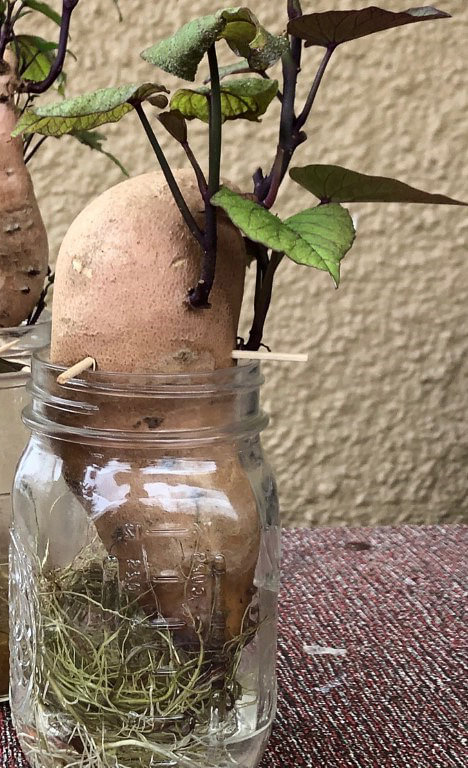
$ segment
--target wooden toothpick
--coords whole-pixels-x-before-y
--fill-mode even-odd
[[[0,347],[0,356],[10,349],[17,345],[20,341],[22,339],[18,338],[12,341],[7,343]]]
[[[64,384],[71,379],[89,369],[96,370],[96,362],[94,358],[90,357],[86,357],[69,368],[60,374],[57,378],[57,382],[60,384]]]
[[[265,361],[303,362],[308,362],[308,354],[302,353],[277,353],[265,351],[234,350],[232,353],[232,359],[247,359]]]

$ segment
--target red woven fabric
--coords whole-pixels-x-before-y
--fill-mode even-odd
[[[468,689],[468,630],[462,614],[466,606],[468,526],[407,527],[398,528],[297,530],[284,532],[283,583],[280,605],[279,682],[279,710],[273,734],[261,768],[468,768],[468,743],[466,736]],[[0,710],[0,768],[28,768],[13,737],[7,709]]]

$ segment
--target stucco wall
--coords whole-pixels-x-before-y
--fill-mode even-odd
[[[264,441],[277,472],[286,523],[306,525],[455,521],[467,516],[468,423],[468,329],[466,308],[468,219],[466,209],[362,205],[353,210],[358,220],[358,240],[342,268],[342,286],[335,292],[327,275],[285,262],[280,270],[265,339],[275,350],[309,351],[308,365],[266,364],[265,405],[273,416]],[[454,14],[454,20],[427,23],[350,43],[338,50],[326,75],[308,130],[312,141],[297,152],[297,162],[334,162],[363,172],[393,175],[421,187],[468,199],[468,83],[467,78],[468,0],[439,0],[438,7]],[[141,61],[137,53],[193,16],[214,10],[209,0],[167,2],[120,0],[125,21],[118,25],[111,0],[82,0],[73,20],[72,47],[80,62],[69,66],[70,93],[110,84],[161,78],[173,88],[178,83]],[[121,179],[118,170],[101,157],[67,140],[47,142],[31,167],[54,254],[69,223],[90,198]],[[259,127],[247,122],[226,125],[223,173],[248,189],[251,171],[259,164],[267,166],[273,154],[276,129],[268,118]],[[134,116],[108,131],[108,146],[134,175],[153,167],[153,158]],[[281,31],[283,0],[252,0],[249,5],[273,31]],[[278,209],[282,213],[305,207],[311,199],[291,183],[285,186]],[[304,0],[304,11],[365,6],[350,0]],[[201,125],[191,126],[193,149],[205,158],[205,131]],[[162,141],[173,164],[183,160],[174,144],[163,135]],[[320,51],[308,50],[303,69],[314,72]],[[388,10],[402,10],[405,2],[381,2]]]

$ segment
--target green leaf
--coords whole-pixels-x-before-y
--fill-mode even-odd
[[[360,10],[332,11],[303,15],[290,21],[288,25],[288,32],[293,35],[306,41],[306,46],[318,45],[327,47],[363,37],[374,33],[414,23],[444,18],[450,18],[450,14],[438,10],[432,6],[413,8],[403,12],[394,12],[382,9],[375,6],[371,6]]]
[[[19,55],[19,69],[24,79],[39,82],[46,78],[54,60],[54,55],[52,52],[57,48],[57,44],[52,42],[47,41],[40,37],[32,35],[18,35],[16,39]]]
[[[144,50],[141,54],[142,58],[152,64],[159,67],[168,73],[194,82],[199,63],[207,51],[214,44],[223,25],[215,15],[210,15],[190,21],[186,24],[175,34]]]
[[[463,205],[468,204],[439,194],[428,193],[391,178],[378,176],[372,176],[348,170],[339,166],[318,164],[291,168],[290,175],[292,179],[313,194],[323,202],[388,202]]]
[[[185,119],[181,113],[176,110],[162,113],[158,116],[159,120],[171,136],[176,139],[179,143],[184,144],[187,140],[187,127]]]
[[[147,61],[169,73],[190,81],[194,81],[199,64],[211,46],[220,39],[225,39],[233,51],[249,60],[250,65],[265,69],[275,63],[280,57],[288,45],[286,37],[276,37],[267,32],[259,23],[255,15],[246,6],[226,9],[188,22],[173,35],[144,50],[140,55]]]
[[[150,83],[140,85],[134,84],[102,89],[70,99],[47,105],[42,105],[26,110],[20,119],[12,135],[35,133],[57,137],[83,130],[88,131],[106,123],[118,122],[122,117],[132,110],[135,103],[141,103],[155,93],[162,92],[168,92],[164,86]]]
[[[73,138],[77,139],[80,143],[90,148],[103,154],[117,166],[125,176],[129,177],[129,173],[116,156],[107,151],[103,147],[103,142],[107,140],[107,137],[103,134],[97,131],[90,131],[82,130],[80,131],[76,131],[70,134]]]
[[[36,11],[47,17],[53,21],[59,26],[61,25],[61,16],[47,3],[36,0],[24,0],[24,5],[31,9]]]
[[[237,78],[233,80],[225,81],[221,84],[221,108],[223,121],[241,118],[257,122],[259,117],[265,113],[267,108],[278,92],[278,82],[274,80],[265,80],[257,78]],[[170,106],[172,110],[176,110],[186,118],[190,120],[196,118],[208,123],[210,110],[210,89],[205,86],[198,89],[179,89],[172,97]]]
[[[298,263],[327,270],[333,278],[337,287],[340,280],[340,262],[352,246],[355,238],[355,231],[351,216],[347,210],[338,204],[332,203],[305,210],[285,220],[285,224],[304,240],[311,248],[310,254],[301,250],[289,257]],[[324,266],[317,264],[317,253]]]
[[[329,272],[338,286],[340,278],[339,271],[340,261],[351,247],[354,239],[354,228],[348,211],[336,204],[309,209],[289,218],[284,222],[260,205],[242,196],[223,186],[212,198],[213,204],[222,208],[234,224],[252,241],[261,243],[269,248],[285,254],[295,262]]]
[[[55,52],[58,46],[55,42],[51,42],[37,36],[31,35],[18,35],[16,39],[19,55],[19,70],[26,81],[27,80],[35,82],[39,82],[47,77],[55,58]],[[64,95],[64,91],[66,82],[66,73],[62,71],[54,84],[59,94]],[[68,51],[69,54],[76,58],[72,52]]]
[[[21,41],[25,40],[27,42],[32,46],[32,50],[47,53],[53,51],[58,48],[57,43],[43,39],[42,37],[31,35],[19,35],[16,39]]]

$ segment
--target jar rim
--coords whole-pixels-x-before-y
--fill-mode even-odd
[[[64,440],[81,442],[163,446],[199,445],[209,442],[237,438],[258,433],[266,426],[268,419],[259,404],[259,389],[264,380],[260,368],[260,362],[256,360],[213,371],[170,374],[155,374],[88,371],[62,384],[57,383],[57,376],[65,370],[64,366],[49,362],[47,347],[32,356],[32,373],[28,388],[32,396],[32,403],[23,412],[23,421],[33,431]],[[120,414],[115,422],[115,414]]]
[[[261,363],[257,360],[242,360],[232,367],[207,371],[198,371],[174,373],[141,373],[94,370],[89,370],[61,385],[63,389],[67,389],[106,392],[117,394],[133,393],[131,395],[146,394],[155,395],[159,393],[166,395],[170,392],[173,397],[180,392],[183,396],[200,394],[205,396],[211,392],[249,390],[263,385],[264,378],[261,372]],[[68,368],[63,365],[49,361],[49,347],[43,347],[32,354],[33,379],[42,374],[55,379]]]

